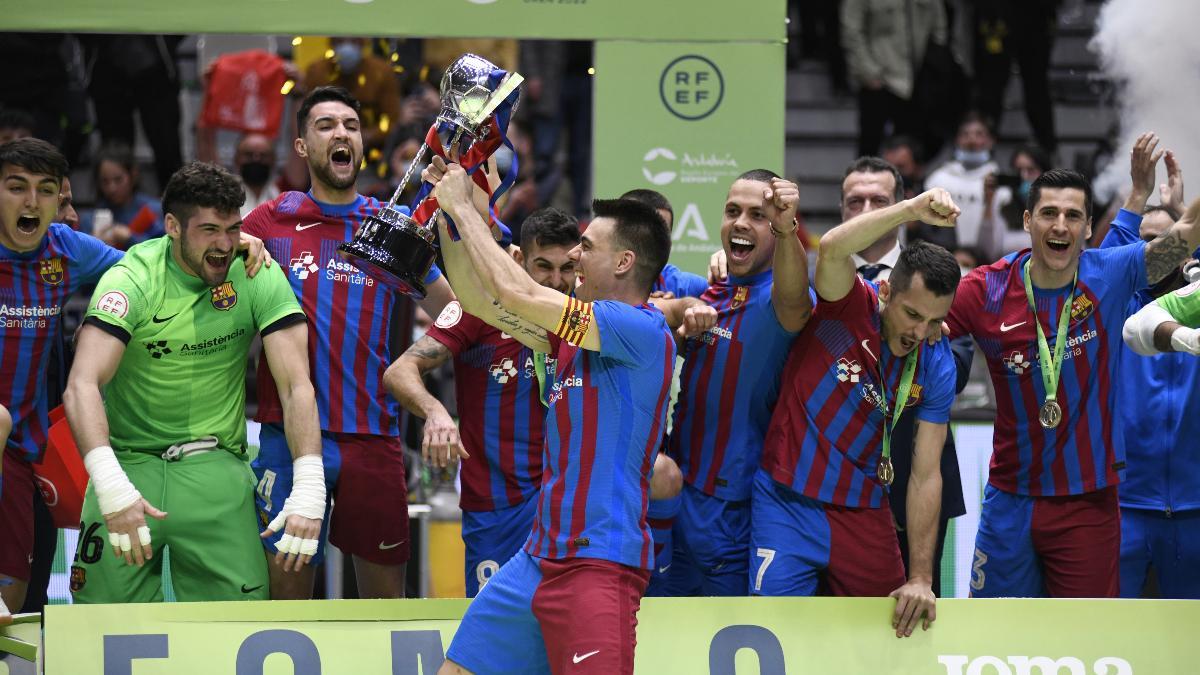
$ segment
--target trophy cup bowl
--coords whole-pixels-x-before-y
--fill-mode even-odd
[[[399,184],[391,200],[374,215],[366,218],[353,240],[339,245],[337,249],[339,255],[378,281],[417,299],[425,298],[424,280],[436,258],[436,211],[429,223],[421,223],[395,207],[400,195],[413,177],[414,167],[423,160],[430,148],[423,144]],[[488,80],[497,67],[488,60],[473,54],[465,54],[448,67],[441,80],[440,86],[442,106],[435,124],[439,129],[439,138],[448,156],[456,148],[462,157],[472,144],[487,134],[488,127],[483,124],[490,113],[489,105],[495,93]]]

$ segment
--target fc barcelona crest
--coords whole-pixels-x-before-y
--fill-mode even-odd
[[[745,303],[748,297],[749,291],[749,287],[744,286],[736,287],[731,303],[731,309],[736,309]]]
[[[226,281],[220,285],[211,289],[211,298],[212,304],[215,309],[225,311],[234,307],[237,302],[237,295],[231,281]]]
[[[1071,311],[1071,316],[1073,320],[1080,321],[1087,317],[1094,309],[1094,305],[1089,298],[1082,294],[1073,299]]]
[[[63,260],[60,256],[39,261],[39,275],[42,281],[50,286],[59,285],[63,282],[64,274]]]

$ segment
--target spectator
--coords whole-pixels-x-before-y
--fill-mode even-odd
[[[390,200],[423,144],[426,128],[415,124],[409,124],[395,129],[390,136],[385,154],[387,161],[384,175],[377,181],[366,189],[365,193],[386,203]],[[397,203],[407,205],[411,203],[421,185],[421,173],[428,163],[428,153],[423,161],[416,166],[405,189],[398,199]]]
[[[921,134],[922,130],[912,111],[912,95],[918,69],[923,61],[926,47],[931,40],[938,45],[947,44],[947,25],[944,4],[939,0],[917,0],[907,3],[899,3],[888,0],[843,0],[841,11],[841,34],[851,80],[858,89],[859,115],[858,155],[876,155],[889,122],[893,133]]]
[[[926,188],[943,188],[950,193],[954,202],[961,209],[956,228],[948,231],[956,236],[937,242],[952,251],[957,245],[977,246],[984,213],[984,178],[999,170],[992,158],[992,151],[995,141],[989,122],[977,112],[969,112],[960,123],[955,142],[954,158],[930,173]]]
[[[976,102],[983,114],[998,123],[1001,118],[1004,96],[1014,59],[1020,68],[1023,90],[1025,111],[1035,138],[1042,147],[1053,153],[1057,146],[1048,72],[1053,47],[1058,1],[1038,0],[976,0],[975,5],[975,37],[974,54]]]
[[[1025,145],[1015,151],[1010,162],[1012,173],[1004,180],[994,174],[985,177],[983,220],[978,244],[990,261],[1009,253],[1026,247],[1030,244],[1029,236],[1024,229],[1024,214],[1026,203],[1033,181],[1051,167],[1049,153],[1035,145]],[[1010,185],[1000,185],[1002,179]]]
[[[564,42],[536,41],[524,43],[522,62],[528,65],[529,79],[526,91],[531,113],[530,120],[533,139],[534,174],[537,185],[538,205],[547,205],[553,200],[565,174],[572,186],[571,212],[582,220],[590,217],[591,140],[592,118],[592,82],[588,71],[592,64],[591,42]],[[567,133],[566,172],[558,167],[557,158],[563,131]]]
[[[154,154],[155,175],[160,189],[182,164],[179,130],[181,123],[178,68],[175,53],[182,36],[146,35],[92,35],[83,39],[91,69],[91,78],[88,88],[96,110],[97,126],[104,144],[121,143],[132,147],[135,141],[134,112],[138,113],[142,128]]]
[[[273,140],[266,135],[255,133],[249,133],[242,136],[238,143],[234,158],[235,169],[242,179],[246,199],[239,212],[244,217],[256,207],[277,197],[280,193],[276,171],[276,155]]]
[[[898,170],[903,180],[904,199],[912,198],[924,191],[924,168],[923,163],[924,155],[920,143],[910,136],[897,135],[889,138],[883,142],[880,156]]]
[[[15,108],[0,108],[0,145],[16,139],[32,137],[35,123],[33,116],[23,110]]]
[[[389,129],[407,121],[403,118],[398,83],[391,64],[368,50],[368,39],[356,37],[337,37],[331,39],[331,57],[313,62],[305,72],[305,84],[309,89],[327,85],[337,85],[349,90],[362,104],[362,134],[364,145],[369,155],[371,150],[382,151]]]
[[[70,180],[64,175],[60,191],[58,212],[54,220],[67,225],[73,230],[79,231],[80,226],[80,220],[79,215],[74,206],[72,190]]]
[[[160,203],[152,197],[138,191],[139,171],[131,149],[127,146],[113,145],[105,148],[98,154],[95,166],[95,182],[98,192],[96,207],[86,228],[95,236],[115,248],[124,249],[133,244],[162,235],[164,230]]]

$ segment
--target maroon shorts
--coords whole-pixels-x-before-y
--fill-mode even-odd
[[[33,511],[35,483],[32,465],[20,457],[15,450],[2,450],[3,474],[0,490],[0,574],[26,582],[30,579],[31,567],[34,545],[34,515]]]
[[[341,463],[332,492],[333,510],[330,519],[329,541],[343,552],[379,565],[398,565],[406,563],[410,557],[410,541],[406,476],[404,468],[402,445],[397,437],[354,434],[326,433],[326,451],[331,437],[339,451]]]

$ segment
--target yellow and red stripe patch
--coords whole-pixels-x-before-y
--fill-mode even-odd
[[[573,298],[568,298],[563,310],[560,322],[554,333],[570,344],[578,346],[582,343],[590,328],[594,315],[592,304],[583,302]]]

